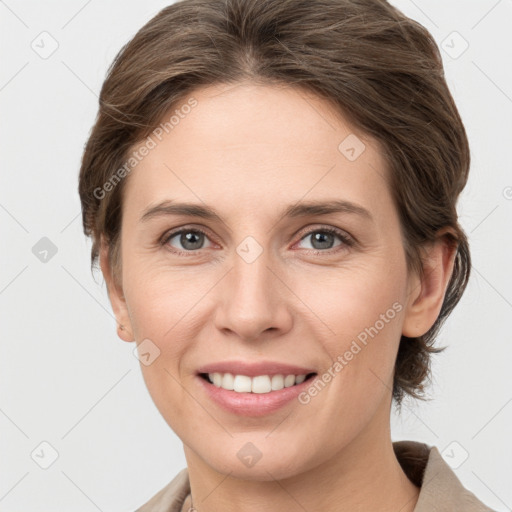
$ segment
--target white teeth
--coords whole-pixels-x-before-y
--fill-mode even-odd
[[[234,391],[239,392],[251,392],[251,378],[246,376],[238,375],[237,374],[234,378]]]
[[[284,386],[287,387],[293,386],[295,383],[295,376],[293,375],[287,375],[284,380]]]
[[[266,374],[261,376],[257,376],[252,379],[251,392],[255,393],[268,393],[272,391],[270,378]],[[250,380],[248,377],[243,377]]]
[[[272,390],[279,390],[284,388],[284,379],[283,375],[273,375],[271,384]]]
[[[214,374],[209,374],[210,379],[212,380],[215,386],[220,387],[221,385],[222,379],[222,375],[219,373],[212,373]]]
[[[233,390],[234,388],[234,377],[231,373],[226,373],[222,378],[221,385],[224,389],[229,390]]]
[[[295,379],[295,384],[299,384],[303,382],[305,380],[306,376],[307,375],[298,375]]]
[[[275,375],[271,377],[267,375],[256,376],[252,378],[244,375],[234,375],[230,373],[223,374],[217,372],[208,374],[209,379],[217,387],[241,393],[247,393],[249,392],[262,394],[283,389],[285,387],[290,387],[296,384],[302,383],[306,378],[305,374],[295,376],[294,374],[286,375]]]

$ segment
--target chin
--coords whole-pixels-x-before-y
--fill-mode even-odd
[[[281,480],[294,477],[299,474],[314,468],[322,462],[316,459],[322,456],[313,446],[309,446],[310,454],[302,449],[303,442],[283,442],[284,432],[280,439],[268,438],[269,430],[259,433],[252,432],[245,435],[232,437],[224,444],[216,444],[216,450],[212,453],[210,444],[209,453],[203,451],[203,461],[219,473],[242,480],[263,481]]]

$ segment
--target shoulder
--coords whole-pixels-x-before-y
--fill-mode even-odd
[[[136,510],[136,512],[180,512],[183,503],[190,490],[188,473],[188,469],[184,468],[176,475],[172,481],[163,488],[148,501]]]
[[[433,510],[440,512],[453,512],[457,511],[466,512],[495,512],[482,502],[470,491],[464,487],[450,466],[443,458],[437,447],[414,441],[399,441],[393,443],[395,454],[404,471],[412,482],[420,487],[420,493],[414,512],[429,512]]]

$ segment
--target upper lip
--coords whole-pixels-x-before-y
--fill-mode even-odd
[[[293,365],[272,361],[247,362],[245,361],[223,361],[221,362],[211,363],[200,367],[197,371],[199,373],[230,373],[234,375],[243,375],[251,377],[262,375],[276,375],[281,374],[286,376],[291,374],[296,375],[305,375],[316,372],[312,369],[309,369],[301,366]]]

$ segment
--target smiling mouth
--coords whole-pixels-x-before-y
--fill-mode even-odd
[[[312,379],[318,374],[313,372],[305,375],[263,375],[252,377],[240,375],[213,373],[199,373],[199,376],[210,384],[228,391],[233,391],[239,393],[245,393],[264,394],[290,387],[296,386]]]

